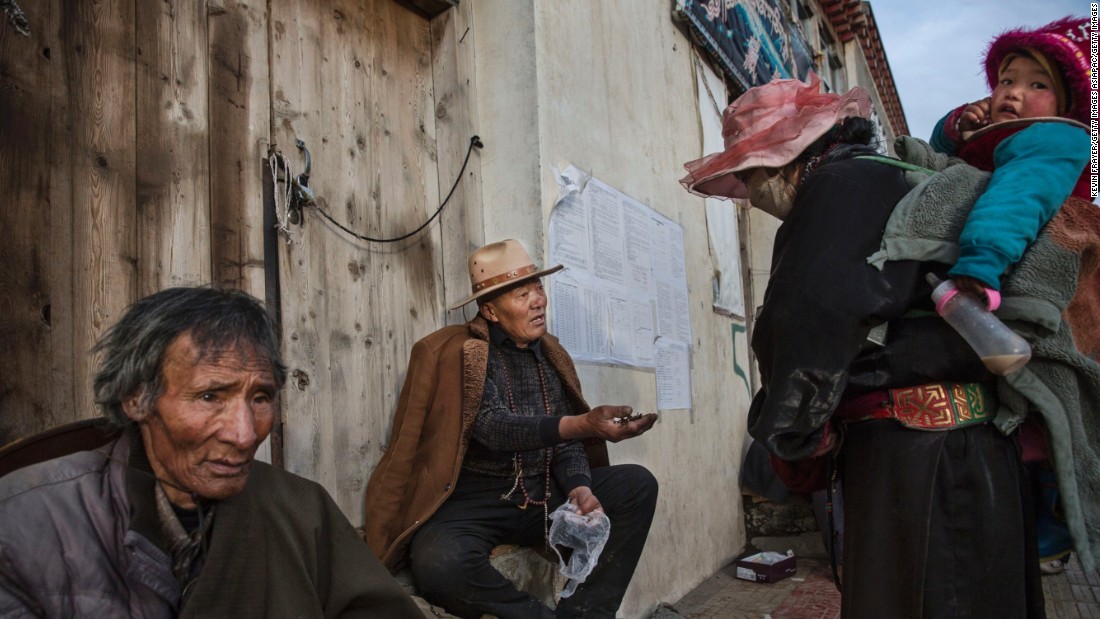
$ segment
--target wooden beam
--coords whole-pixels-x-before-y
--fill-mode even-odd
[[[268,25],[265,5],[231,2],[222,7],[211,3],[208,13],[210,139],[208,156],[210,162],[211,280],[219,285],[242,289],[260,299],[265,298],[264,217],[263,182],[262,167],[270,142],[271,105],[268,48]]]

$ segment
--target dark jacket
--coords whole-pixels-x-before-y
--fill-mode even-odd
[[[247,485],[241,493],[217,503],[203,569],[184,608],[179,609],[180,585],[172,573],[170,559],[154,521],[151,477],[130,465],[130,434],[96,451],[82,452],[22,469],[0,479],[0,617],[355,617],[423,617],[413,601],[379,563],[320,485],[257,461],[253,464]]]
[[[948,265],[910,261],[890,261],[881,272],[867,263],[867,257],[878,250],[885,225],[898,201],[910,190],[901,169],[877,161],[842,157],[818,168],[802,183],[792,210],[776,234],[769,282],[753,332],[752,346],[759,363],[762,385],[749,410],[749,432],[775,455],[788,461],[809,458],[821,443],[823,427],[844,397],[876,390],[947,380],[966,382],[991,378],[967,343],[939,317],[931,313],[931,288],[923,275],[932,271],[943,277]],[[867,341],[872,328],[888,322],[885,347]]]

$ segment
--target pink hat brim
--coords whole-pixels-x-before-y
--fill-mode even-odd
[[[726,146],[725,150],[688,162],[684,166],[689,173],[679,181],[690,192],[698,196],[742,199],[747,198],[747,188],[733,173],[757,167],[779,168],[794,160],[832,127],[846,118],[854,116],[869,118],[871,109],[870,95],[861,88],[854,88],[843,94],[820,93],[820,79],[811,72],[809,84],[796,80],[778,80],[750,89],[727,107],[723,115],[723,134]]]

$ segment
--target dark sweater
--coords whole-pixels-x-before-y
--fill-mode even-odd
[[[560,378],[544,357],[540,341],[533,342],[526,348],[518,348],[496,324],[490,326],[490,339],[488,371],[480,409],[473,425],[470,442],[463,464],[463,472],[477,475],[504,478],[509,486],[515,475],[513,456],[519,454],[525,478],[541,478],[545,473],[547,448],[553,449],[551,462],[553,477],[566,493],[579,486],[589,486],[591,477],[587,457],[580,441],[562,441],[559,431],[560,416],[574,414],[563,390]]]

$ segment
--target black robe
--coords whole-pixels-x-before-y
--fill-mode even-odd
[[[896,203],[910,190],[899,167],[855,157],[859,150],[840,151],[804,180],[790,214],[776,234],[770,281],[751,339],[763,382],[749,413],[749,432],[779,458],[790,461],[806,460],[822,443],[823,428],[843,400],[872,391],[944,381],[973,382],[992,380],[977,356],[955,332],[933,312],[925,274],[932,271],[943,278],[948,265],[910,261],[888,262],[880,272],[865,260],[879,248],[883,229]],[[1004,436],[989,424],[938,432],[907,429],[892,420],[853,423],[847,430],[839,458],[844,486],[843,617],[1032,617],[1044,615],[1027,480],[1014,437]],[[885,347],[867,341],[869,332],[887,322]]]

